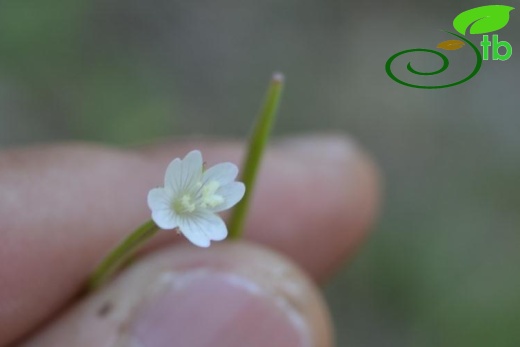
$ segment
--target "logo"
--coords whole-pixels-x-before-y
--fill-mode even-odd
[[[512,45],[506,41],[500,41],[497,34],[489,35],[489,34],[506,26],[509,21],[510,13],[514,8],[509,6],[501,5],[489,5],[471,9],[463,12],[456,17],[453,22],[453,26],[456,32],[444,31],[455,38],[439,43],[436,48],[450,51],[454,51],[462,48],[467,45],[471,48],[476,57],[475,66],[471,73],[467,76],[459,81],[444,85],[437,85],[429,86],[412,84],[404,81],[397,77],[392,70],[392,64],[394,60],[401,56],[409,53],[420,52],[437,55],[442,61],[442,65],[439,69],[429,72],[425,72],[419,71],[413,68],[410,62],[407,65],[407,69],[410,73],[421,76],[430,76],[439,74],[445,71],[449,66],[449,61],[445,54],[435,50],[423,48],[418,48],[401,51],[393,55],[387,60],[385,68],[386,72],[391,79],[398,83],[412,88],[431,89],[436,89],[452,87],[466,82],[475,76],[479,71],[482,65],[483,60],[491,60],[507,61],[512,55]],[[483,35],[480,44],[482,51],[481,55],[479,48],[469,40],[466,35],[469,28],[469,34],[476,35]]]

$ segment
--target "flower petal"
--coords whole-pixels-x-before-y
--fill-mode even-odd
[[[165,178],[165,187],[171,190],[173,194],[185,191],[190,187],[201,179],[203,163],[201,152],[197,150],[193,150],[186,155],[182,160],[178,158],[174,159],[169,165],[166,171]]]
[[[173,229],[179,226],[177,220],[177,219],[172,210],[168,209],[160,209],[158,210],[153,210],[152,213],[152,220],[162,229]]]
[[[216,193],[224,198],[224,202],[221,204],[211,209],[211,211],[215,212],[219,212],[230,208],[241,200],[245,193],[245,187],[244,183],[240,182],[232,182],[219,188]]]
[[[235,180],[238,174],[238,168],[235,164],[228,162],[224,162],[226,163],[221,163],[214,166],[205,171],[203,175],[202,182],[209,182],[213,180],[218,181],[221,187]]]
[[[180,180],[179,175],[182,170],[182,161],[180,158],[176,158],[167,167],[164,179],[164,186],[165,188],[171,190],[174,195],[177,191],[177,184]]]
[[[183,219],[182,220],[179,227],[182,233],[194,244],[201,247],[208,247],[210,244],[210,240],[219,241],[225,239],[228,233],[226,225],[220,217],[210,212],[199,212],[199,213]]]
[[[201,178],[203,167],[203,161],[202,157],[201,152],[197,150],[192,150],[194,151],[189,152],[182,161],[182,169],[180,175],[180,180],[178,181],[179,191],[184,191],[185,189],[190,187],[197,182],[199,182]]]
[[[155,188],[150,190],[147,197],[147,201],[149,208],[152,210],[170,209],[171,200],[170,196],[167,191],[163,188]]]

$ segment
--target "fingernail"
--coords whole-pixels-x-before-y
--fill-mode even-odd
[[[342,160],[342,161],[346,160],[354,154],[358,147],[354,140],[344,135],[335,134],[331,135],[304,135],[285,138],[277,143],[279,148],[285,151],[290,151],[292,155],[303,156],[309,158],[317,159],[325,161]]]
[[[221,347],[247,346],[252,347],[268,346],[277,347],[310,346],[308,331],[300,314],[281,298],[274,298],[248,279],[233,274],[223,273],[214,273],[201,270],[185,274],[168,277],[163,286],[138,311],[134,320],[129,327],[132,342],[131,346],[162,347],[170,346],[187,347],[200,347],[204,346]]]

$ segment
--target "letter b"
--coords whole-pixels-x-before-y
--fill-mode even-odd
[[[493,60],[498,60],[505,61],[509,59],[511,57],[512,53],[512,48],[511,44],[506,41],[498,41],[498,35],[492,35],[492,54]],[[505,47],[506,51],[503,55],[499,53],[500,46],[501,47]]]

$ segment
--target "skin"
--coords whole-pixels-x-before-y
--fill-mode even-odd
[[[38,346],[65,345],[88,346],[88,342],[76,343],[70,331],[72,322],[88,325],[82,312],[110,290],[129,290],[115,284],[103,289],[94,297],[84,298],[78,296],[89,273],[111,247],[141,223],[150,218],[145,198],[149,189],[162,184],[164,171],[169,162],[195,148],[200,149],[209,166],[225,161],[239,163],[243,152],[243,144],[231,141],[211,140],[181,140],[129,149],[119,149],[80,143],[61,144],[6,150],[0,153],[0,291],[0,346],[21,345]],[[122,278],[140,277],[139,266],[156,267],[167,258],[177,267],[180,251],[186,260],[193,256],[196,262],[214,263],[216,258],[229,265],[231,272],[238,271],[233,264],[242,262],[245,269],[252,269],[265,262],[278,263],[288,267],[295,277],[305,283],[301,300],[307,320],[323,322],[313,325],[313,335],[319,346],[332,346],[332,328],[325,317],[329,315],[318,290],[313,283],[322,284],[358,248],[374,218],[379,198],[378,175],[373,163],[353,142],[342,136],[317,136],[278,142],[267,152],[259,178],[245,230],[246,243],[212,245],[206,255],[193,248],[183,237],[172,232],[161,232],[141,252],[154,255],[142,257],[123,274]],[[228,251],[225,247],[236,247],[237,251]],[[253,277],[252,282],[266,280]],[[245,253],[250,248],[258,250]]]

